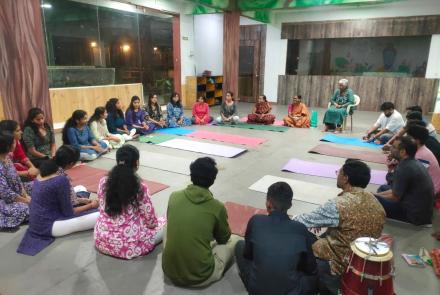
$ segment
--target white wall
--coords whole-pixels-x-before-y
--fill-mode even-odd
[[[267,24],[266,39],[266,43],[264,79],[264,93],[271,102],[277,102],[278,75],[284,75],[285,73],[287,46],[287,40],[283,40],[280,38],[281,34],[280,28],[271,24]],[[240,17],[240,25],[254,25],[265,24],[246,17]]]
[[[212,71],[212,75],[223,75],[223,14],[207,14],[203,15],[194,15],[194,46],[196,75],[201,75],[206,70]]]
[[[440,36],[438,33],[437,35],[433,35],[431,39],[430,50],[428,61],[426,74],[426,78],[440,78]]]
[[[186,76],[196,76],[196,62],[194,54],[194,17],[191,15],[186,15],[180,14],[180,32],[181,36],[180,40],[181,48],[181,78],[182,84],[186,84]]]

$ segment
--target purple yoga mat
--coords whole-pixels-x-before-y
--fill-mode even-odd
[[[300,160],[296,159],[291,159],[282,169],[282,171],[287,171],[295,173],[303,174],[322,177],[331,178],[335,179],[337,177],[336,172],[342,165],[326,164],[320,163]],[[381,185],[386,183],[386,176],[387,172],[380,170],[371,170],[371,178],[370,183],[375,184]]]
[[[368,162],[372,162],[382,164],[386,164],[386,156],[381,151],[377,151],[356,150],[341,148],[326,144],[321,144],[309,150],[309,153],[313,153],[325,155],[330,156],[345,158],[357,159]]]

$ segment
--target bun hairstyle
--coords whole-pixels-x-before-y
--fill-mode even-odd
[[[65,169],[68,165],[72,165],[76,163],[80,159],[80,154],[79,150],[69,145],[64,145],[57,149],[54,159],[50,159],[42,162],[39,167],[41,177],[45,177],[51,175],[57,172],[61,168]]]
[[[105,198],[105,211],[108,215],[113,217],[118,216],[130,205],[137,207],[139,206],[138,196],[140,189],[140,180],[136,173],[136,169],[139,161],[139,152],[137,148],[131,145],[126,144],[116,151],[116,164],[110,172],[106,181]]]

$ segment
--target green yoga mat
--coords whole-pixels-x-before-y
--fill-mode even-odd
[[[149,135],[141,136],[139,139],[140,142],[155,144],[159,144],[175,138],[177,137],[175,135],[165,134],[154,133]]]
[[[236,124],[220,124],[216,126],[225,127],[240,128],[247,129],[251,129],[268,131],[283,132],[287,132],[285,131],[289,130],[289,127],[283,126],[263,125],[255,124],[240,123]]]

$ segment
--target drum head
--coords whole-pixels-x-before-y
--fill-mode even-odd
[[[392,253],[389,247],[385,242],[381,242],[376,239],[368,237],[362,237],[355,240],[351,245],[353,252],[362,258],[372,261],[384,261],[388,260],[392,258]]]

